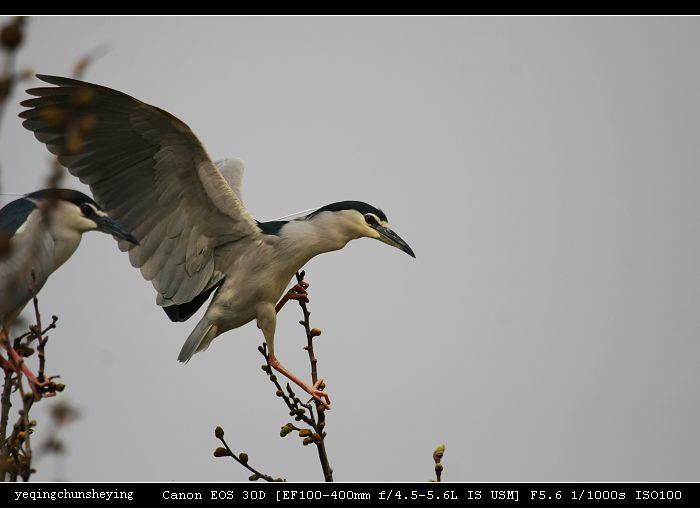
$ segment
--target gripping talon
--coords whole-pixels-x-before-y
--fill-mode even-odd
[[[274,311],[279,312],[286,303],[291,299],[306,302],[304,303],[309,303],[309,299],[307,290],[310,286],[307,282],[303,281],[294,285],[282,298],[277,304]]]

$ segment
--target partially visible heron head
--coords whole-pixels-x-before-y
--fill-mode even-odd
[[[93,199],[81,192],[71,189],[44,189],[26,195],[27,198],[41,204],[53,201],[55,207],[51,215],[52,220],[59,221],[62,227],[68,228],[80,233],[96,230],[130,242],[130,243],[138,245],[138,240],[122,226],[109,216]]]

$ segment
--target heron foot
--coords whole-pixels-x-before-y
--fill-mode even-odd
[[[44,379],[43,381],[39,381],[35,376],[33,379],[29,379],[29,383],[35,400],[38,401],[43,398],[47,398],[56,396],[57,392],[61,391],[56,383],[51,379]]]
[[[331,402],[327,392],[322,390],[326,387],[323,379],[319,379],[307,392],[313,397],[315,401],[319,403],[319,407],[318,409],[322,411],[331,409]]]
[[[301,300],[309,304],[309,301],[307,289],[309,288],[309,284],[303,280],[301,283],[297,283],[289,290],[287,294],[290,299]]]
[[[24,361],[13,348],[9,348],[8,353],[12,360],[7,360],[0,356],[0,366],[6,372],[13,371],[19,376],[24,375],[27,379],[35,401],[38,401],[45,397],[54,397],[58,391],[62,391],[63,387],[54,382],[52,377],[40,381],[37,377],[27,366]],[[19,383],[19,379],[17,379],[17,386]]]
[[[331,403],[327,392],[323,391],[325,384],[323,379],[320,379],[314,383],[312,387],[311,387],[302,381],[279,362],[279,360],[273,355],[271,355],[267,358],[271,367],[292,381],[307,393],[312,396],[315,401],[319,404],[318,409],[322,411],[331,409]]]
[[[307,290],[309,287],[309,283],[303,281],[294,285],[282,298],[277,304],[275,308],[277,314],[282,308],[289,300],[293,300],[302,301],[309,304],[309,299]]]

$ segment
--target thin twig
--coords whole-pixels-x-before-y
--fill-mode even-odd
[[[257,481],[258,479],[262,479],[268,482],[284,482],[287,480],[280,478],[275,478],[259,471],[250,465],[248,461],[248,455],[243,452],[238,455],[234,453],[224,439],[224,430],[220,427],[215,428],[215,435],[221,442],[225,448],[218,448],[213,452],[216,457],[230,456],[241,465],[254,474],[249,477],[249,481]]]
[[[11,399],[11,395],[13,383],[13,371],[8,369],[8,370],[4,372],[4,378],[2,394],[0,397],[0,457],[5,456],[5,448],[7,432],[7,426],[9,417],[9,413],[12,406]],[[0,479],[4,479],[4,474],[0,469]]]
[[[321,403],[315,399],[317,418],[317,424],[315,428],[320,437],[316,444],[324,476],[325,482],[333,482],[333,471],[329,462],[325,446],[325,439],[326,435],[325,428],[325,412],[321,407]],[[313,347],[313,340],[319,333],[311,328],[310,323],[310,313],[306,303],[302,300],[297,300],[302,310],[304,318],[300,323],[304,328],[307,338],[307,345],[304,349],[308,352],[311,367],[312,385],[318,381],[317,368],[317,361]],[[301,284],[305,275],[305,271],[296,272],[297,283]]]
[[[266,344],[264,343],[257,348],[267,362],[262,368],[276,387],[276,395],[283,399],[289,410],[289,415],[294,417],[296,421],[302,422],[309,426],[309,429],[301,429],[289,423],[282,427],[280,434],[283,438],[293,431],[298,431],[300,437],[304,438],[302,444],[307,445],[312,443],[316,445],[325,481],[333,482],[332,469],[329,462],[325,445],[325,413],[320,402],[314,398],[312,403],[304,403],[296,396],[289,383],[287,383],[285,393],[270,365]],[[313,348],[313,339],[320,335],[320,330],[310,327],[310,313],[306,303],[302,300],[298,300],[303,312],[303,320],[299,321],[306,331],[307,345],[303,348],[308,352],[311,369],[312,382],[314,386],[318,380],[317,363]],[[305,271],[296,273],[297,282],[301,285],[305,275]]]

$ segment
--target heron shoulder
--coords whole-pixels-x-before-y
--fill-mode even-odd
[[[257,226],[263,234],[268,235],[280,236],[282,228],[289,223],[289,221],[275,220],[264,222],[256,221]]]
[[[30,199],[24,198],[20,198],[9,203],[0,210],[0,234],[12,237],[25,223],[32,212],[38,208],[37,204]]]

